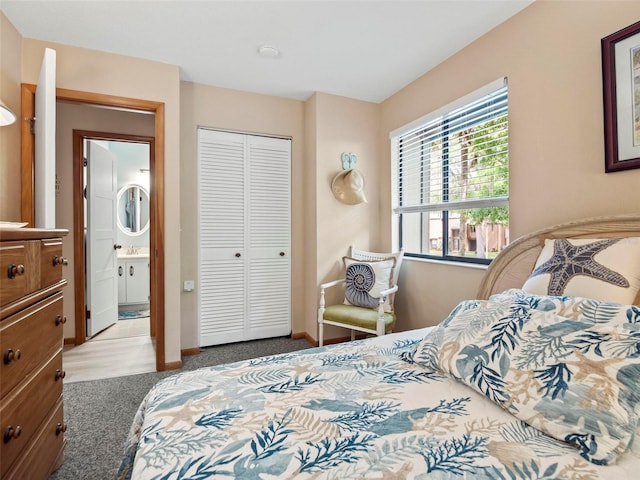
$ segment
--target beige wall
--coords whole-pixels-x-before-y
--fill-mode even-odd
[[[297,101],[213,87],[187,82],[181,82],[181,129],[182,194],[181,198],[182,254],[182,279],[197,279],[197,216],[197,199],[195,186],[197,182],[196,129],[200,126],[247,132],[292,136],[292,330],[294,334],[309,333],[313,338],[317,337],[316,311],[318,298],[318,284],[333,275],[340,275],[341,257],[352,243],[368,248],[375,246],[376,236],[371,234],[369,226],[378,222],[378,157],[376,145],[379,119],[378,105],[330,95],[317,93],[305,103]],[[330,189],[331,178],[341,169],[340,155],[344,151],[356,152],[359,160],[358,167],[365,173],[368,204],[349,206],[339,203],[333,196]],[[182,349],[198,346],[196,292],[182,292]],[[344,335],[337,328],[332,334]]]
[[[30,39],[23,39],[22,72],[22,81],[26,83],[36,83],[45,46],[57,51],[57,87],[61,88],[161,102],[165,103],[165,207],[164,230],[165,255],[165,361],[169,363],[180,361],[180,274],[181,270],[179,222],[180,216],[180,137],[180,101],[179,70],[176,66],[86,49],[48,43]]]
[[[640,2],[611,1],[553,2],[539,0],[382,103],[380,148],[384,158],[381,173],[381,243],[388,244],[390,209],[390,181],[388,169],[389,132],[499,77],[508,76],[509,86],[510,164],[510,223],[512,239],[542,227],[585,217],[636,212],[640,211],[640,170],[604,174],[602,97],[600,39],[636,21],[640,16]],[[409,260],[403,268],[398,299],[399,329],[438,323],[463,298],[475,295],[481,276],[477,270]]]
[[[21,221],[21,215],[20,194],[21,190],[20,163],[20,120],[11,125],[0,127],[0,221]],[[21,57],[22,49],[22,38],[5,16],[0,10],[0,98],[19,118],[20,110]]]
[[[292,199],[292,329],[294,333],[304,332],[303,311],[303,280],[305,248],[304,239],[304,205],[299,199],[303,197],[305,164],[304,153],[304,104],[299,101],[185,82],[181,82],[181,197],[180,202],[182,237],[181,257],[182,261],[182,279],[197,279],[198,272],[197,257],[197,161],[196,134],[198,126],[253,133],[258,133],[292,137],[291,195]],[[195,291],[181,293],[181,332],[183,349],[197,347],[198,342],[197,296]]]
[[[70,339],[75,337],[75,287],[73,273],[75,268],[73,232],[73,134],[73,129],[86,130],[107,133],[118,133],[132,135],[154,136],[154,116],[150,115],[99,108],[95,107],[58,102],[56,116],[56,173],[60,188],[56,195],[56,227],[68,229],[71,233],[64,239],[63,248],[63,254],[69,261],[65,277],[68,283],[64,291],[64,314],[68,320],[64,326],[64,337]]]
[[[317,286],[317,250],[319,240],[317,236],[317,219],[316,198],[318,190],[316,179],[318,162],[317,153],[318,146],[317,131],[317,94],[313,94],[304,104],[305,148],[304,190],[302,200],[304,204],[304,247],[305,253],[303,257],[304,265],[304,294],[303,299],[305,307],[303,312],[304,318],[303,324],[305,332],[316,337],[313,332],[317,332],[316,314],[311,307],[317,303],[318,299],[317,288],[311,288]]]
[[[320,283],[336,279],[344,275],[342,256],[347,254],[351,245],[364,249],[376,250],[380,247],[376,228],[380,219],[379,175],[381,171],[377,145],[379,134],[379,105],[338,96],[318,93],[313,97],[314,107],[308,109],[309,116],[313,115],[315,146],[315,151],[311,152],[315,165],[315,198],[310,200],[315,204],[314,238],[317,245],[315,254],[316,274],[306,286],[308,290],[306,309],[306,332],[317,339],[317,322],[318,287]],[[342,170],[341,152],[354,152],[357,156],[357,167],[365,178],[365,192],[368,202],[356,205],[347,205],[340,202],[334,197],[331,188],[332,178]],[[327,303],[343,300],[343,291],[335,288],[327,292]],[[327,338],[345,336],[347,330],[328,327],[325,334]]]

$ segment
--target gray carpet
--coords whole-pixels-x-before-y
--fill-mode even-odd
[[[138,406],[149,389],[159,380],[179,372],[206,366],[216,365],[304,349],[313,347],[305,340],[291,340],[288,336],[205,348],[199,355],[184,357],[182,370],[144,374],[108,379],[73,383],[64,385],[63,391],[65,420],[68,427],[66,434],[67,444],[65,451],[65,461],[61,468],[51,476],[49,480],[111,480],[115,478],[123,451],[124,443]]]

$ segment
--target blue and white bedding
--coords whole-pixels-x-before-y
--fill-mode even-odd
[[[637,331],[624,320],[623,306],[552,297],[537,300],[516,290],[485,301],[464,302],[438,327],[185,372],[160,381],[142,402],[129,435],[119,475],[121,479],[184,479],[229,478],[270,480],[291,478],[312,479],[396,478],[403,479],[633,479],[640,470],[640,446],[632,442],[637,429],[635,387],[625,385],[638,377],[617,375],[626,364],[635,364],[632,342],[605,344]],[[612,363],[612,382],[587,377],[570,355],[577,351],[582,359]],[[565,361],[555,381],[534,372]],[[597,328],[609,325],[608,338],[598,337]],[[596,406],[607,404],[611,419]],[[529,344],[534,339],[541,355]],[[500,327],[505,335],[495,337]],[[493,354],[500,340],[501,350]],[[529,412],[539,413],[533,420]],[[529,426],[522,418],[540,428]]]

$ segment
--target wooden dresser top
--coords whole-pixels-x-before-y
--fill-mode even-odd
[[[0,228],[0,241],[7,241],[28,240],[50,238],[61,237],[68,234],[68,230],[64,229],[47,229],[25,228]]]

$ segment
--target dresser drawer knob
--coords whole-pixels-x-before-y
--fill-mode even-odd
[[[67,318],[60,315],[56,315],[55,321],[55,325],[58,326],[67,322]]]
[[[55,377],[55,381],[57,381],[61,379],[64,379],[66,375],[66,372],[62,370],[62,372],[60,369],[56,369]]]
[[[14,427],[10,425],[5,429],[4,434],[4,443],[7,443],[13,439],[16,439],[20,437],[22,432],[22,428],[19,426]]]
[[[66,423],[62,422],[64,423],[58,423],[56,426],[56,435],[58,435],[67,431],[67,427]]]
[[[68,265],[68,261],[67,258],[63,257],[53,256],[53,266],[64,265],[64,266]]]
[[[18,349],[14,351],[14,350],[10,348],[5,351],[4,356],[4,365],[8,365],[13,361],[21,360],[20,359],[22,355],[20,350]]]
[[[20,275],[24,275],[25,271],[25,269],[24,265],[20,264],[21,265],[11,264],[8,269],[8,278],[11,279],[15,278],[15,277]]]

